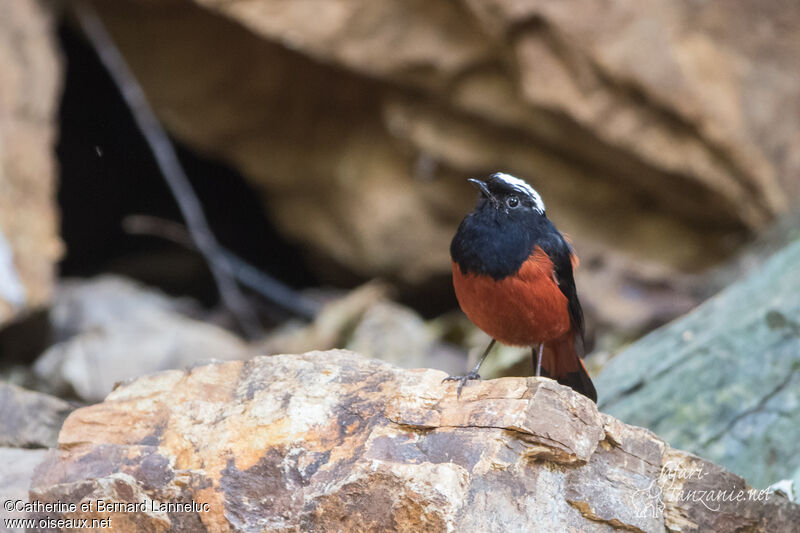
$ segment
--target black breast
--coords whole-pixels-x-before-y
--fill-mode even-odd
[[[500,280],[517,272],[523,263],[532,253],[535,242],[535,230],[528,224],[521,224],[517,221],[505,216],[503,212],[493,209],[478,209],[468,215],[461,223],[451,243],[450,251],[452,259],[456,262],[464,273],[473,273],[491,276],[494,280]]]
[[[583,329],[583,316],[574,281],[570,246],[546,216],[536,213],[528,213],[525,217],[511,216],[502,210],[494,209],[485,203],[480,205],[462,221],[451,243],[450,251],[453,261],[458,264],[462,272],[489,276],[498,281],[516,273],[533,252],[535,246],[539,246],[553,262],[555,280],[568,302],[568,310],[573,328],[582,341]]]

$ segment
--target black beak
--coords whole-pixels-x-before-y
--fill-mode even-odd
[[[485,182],[477,179],[471,178],[467,180],[477,187],[481,192],[483,196],[490,200],[493,204],[497,204],[496,198],[492,195],[487,186]]]

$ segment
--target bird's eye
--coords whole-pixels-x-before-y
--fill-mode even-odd
[[[517,196],[511,196],[507,198],[506,203],[508,207],[513,209],[514,208],[518,207],[520,202]]]

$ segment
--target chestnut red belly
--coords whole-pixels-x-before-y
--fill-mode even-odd
[[[493,338],[507,345],[529,346],[555,339],[570,331],[570,323],[567,300],[555,281],[552,260],[537,246],[532,255],[523,263],[518,272],[498,281],[488,276],[462,272],[457,263],[453,262],[453,280],[456,296],[463,311],[473,323]]]

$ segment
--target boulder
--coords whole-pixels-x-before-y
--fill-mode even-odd
[[[154,290],[145,288],[131,281],[109,276],[81,282],[67,282],[56,296],[51,313],[54,331],[60,340],[41,355],[34,365],[34,372],[50,391],[60,394],[74,394],[85,401],[100,401],[111,391],[115,383],[160,370],[190,366],[200,361],[214,358],[225,360],[247,358],[250,354],[248,346],[232,333],[206,322],[192,319],[180,313],[180,304]]]
[[[627,425],[598,411],[593,402],[547,378],[508,378],[469,384],[458,400],[453,383],[442,383],[443,372],[425,369],[405,370],[346,351],[335,351],[261,357],[152,374],[120,386],[100,404],[78,409],[66,420],[59,437],[59,447],[37,468],[29,497],[42,502],[76,503],[77,511],[63,510],[47,514],[49,518],[110,520],[112,527],[132,531],[612,531],[790,531],[800,519],[800,507],[769,493],[749,492],[744,480],[703,459],[671,448],[648,430]]]
[[[58,283],[48,314],[53,337],[59,342],[89,331],[110,327],[119,322],[138,322],[151,315],[169,314],[178,314],[190,317],[198,311],[199,305],[191,299],[171,297],[157,289],[148,287],[136,281],[116,275],[106,274],[91,278],[81,279],[63,279]]]
[[[289,321],[270,332],[265,338],[256,344],[258,350],[262,353],[270,354],[285,353],[297,353],[315,350],[324,350],[340,347],[348,342],[348,337],[367,311],[372,307],[379,304],[387,299],[388,287],[381,283],[373,281],[347,292],[339,291],[335,294],[327,294],[320,311],[311,323]]]
[[[9,383],[0,382],[0,447],[39,448],[56,447],[58,433],[64,420],[73,409],[72,405],[58,398],[37,392],[27,390]]]
[[[762,263],[747,276],[715,296],[691,313],[643,338],[610,361],[596,380],[600,407],[627,423],[648,427],[671,444],[710,459],[762,488],[784,479],[800,479],[800,364],[800,239]]]
[[[446,332],[442,327],[428,323],[415,311],[388,299],[388,286],[372,281],[344,294],[335,296],[330,295],[311,324],[289,322],[273,330],[253,348],[264,354],[292,353],[345,347],[368,357],[380,359],[405,368],[431,367],[454,374],[462,372],[465,367],[465,355],[462,350],[442,340]]]
[[[603,322],[635,329],[684,313],[696,300],[671,284],[677,275],[720,262],[742,238],[800,199],[800,132],[795,121],[783,119],[800,113],[800,78],[794,74],[800,43],[793,22],[800,21],[800,8],[793,4],[763,7],[745,3],[670,1],[597,3],[586,0],[569,3],[509,0],[434,2],[399,0],[313,0],[167,1],[122,0],[94,2],[163,121],[183,141],[236,167],[261,190],[272,220],[284,234],[308,248],[324,276],[332,264],[363,277],[383,277],[417,285],[449,271],[448,244],[461,217],[471,208],[475,195],[463,179],[502,169],[528,179],[540,190],[557,225],[572,236],[586,266],[579,271],[584,299]]]
[[[56,116],[61,78],[61,64],[55,45],[52,16],[41,3],[0,0],[0,121],[0,326],[22,312],[42,305],[48,301],[53,284],[55,263],[61,255],[61,243],[58,236],[55,191],[56,168],[54,150],[56,138]]]
[[[412,310],[390,301],[381,301],[367,309],[350,336],[346,348],[366,356],[378,358],[400,367],[409,368],[429,367],[430,355],[433,351],[435,339],[422,318]]]
[[[43,449],[24,449],[0,447],[0,502],[4,503],[0,509],[0,532],[17,532],[24,533],[27,529],[23,527],[13,527],[4,520],[10,518],[24,519],[28,517],[28,513],[17,509],[27,503],[31,479],[35,469],[48,455],[47,450]],[[8,502],[14,502],[10,511],[7,507]]]

